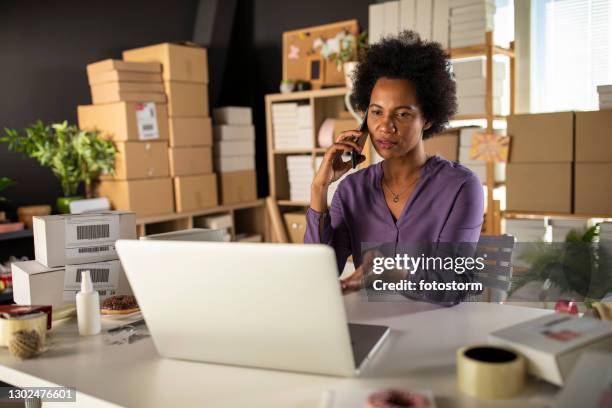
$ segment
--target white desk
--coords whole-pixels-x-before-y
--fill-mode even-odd
[[[455,372],[455,351],[461,346],[484,342],[488,332],[548,313],[544,310],[492,304],[467,303],[451,308],[437,308],[429,304],[402,302],[384,303],[366,302],[359,293],[345,297],[350,322],[389,325],[392,329],[391,335],[360,378],[349,379],[170,360],[159,358],[150,338],[128,345],[107,345],[101,335],[88,338],[78,337],[75,320],[59,323],[52,331],[51,341],[56,345],[36,360],[18,361],[5,349],[0,349],[0,380],[18,386],[52,386],[63,385],[77,387],[77,406],[96,407],[120,406],[137,407],[318,407],[323,391],[330,389],[399,387],[416,390],[433,389],[438,407],[543,407],[558,389],[541,381],[532,380],[520,398],[497,402],[475,400],[456,391]],[[50,407],[63,406],[54,402]],[[74,403],[64,405],[74,407]]]

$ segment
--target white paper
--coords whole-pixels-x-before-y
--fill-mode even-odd
[[[150,140],[159,138],[159,131],[158,127],[155,103],[151,102],[137,104],[136,117],[138,132],[140,140]]]

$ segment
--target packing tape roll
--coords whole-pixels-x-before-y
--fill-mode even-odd
[[[487,345],[460,348],[457,352],[457,375],[458,387],[461,392],[473,397],[487,399],[501,399],[510,398],[520,393],[524,387],[526,372],[526,363],[524,357],[509,349]]]
[[[20,330],[36,330],[40,336],[41,342],[44,345],[47,327],[47,314],[40,312],[25,317],[15,318],[0,318],[0,346],[7,348],[13,333]]]

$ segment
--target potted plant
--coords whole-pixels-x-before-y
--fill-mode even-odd
[[[511,289],[508,293],[509,298],[515,291],[531,282],[538,281],[544,283],[546,287],[554,287],[567,297],[574,301],[584,302],[588,309],[593,301],[598,301],[612,293],[612,276],[609,271],[612,264],[610,248],[599,242],[599,226],[594,226],[582,232],[571,230],[567,235],[564,243],[538,243],[530,244],[518,258],[529,265],[528,271],[514,278]]]
[[[0,177],[0,192],[1,192],[5,189],[15,183],[13,181],[6,177],[2,177],[1,179]],[[0,211],[0,222],[4,221],[6,217],[5,213],[2,211]],[[0,202],[2,202],[7,201],[5,197],[0,196]]]
[[[335,61],[339,69],[343,69],[347,88],[352,89],[352,73],[357,64],[357,62],[360,56],[368,46],[368,35],[367,30],[363,30],[356,38],[352,34],[348,34],[341,42],[340,51],[332,55],[332,57]]]
[[[105,173],[113,173],[115,157],[117,151],[112,141],[101,139],[98,131],[82,130],[75,125],[69,125],[66,121],[49,125],[44,124],[40,121],[21,131],[13,129],[5,129],[5,135],[0,140],[8,143],[9,149],[26,155],[37,160],[42,165],[50,168],[60,181],[64,196],[57,199],[57,208],[59,212],[67,212],[71,201],[83,198],[76,195],[82,181],[85,185],[85,191],[88,198],[92,197],[93,192],[92,183]]]

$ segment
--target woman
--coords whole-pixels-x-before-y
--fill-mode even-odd
[[[455,83],[451,71],[448,56],[438,43],[422,41],[416,33],[407,31],[396,37],[386,39],[370,47],[355,71],[352,104],[361,112],[367,112],[367,126],[370,139],[376,151],[385,160],[349,175],[340,182],[329,209],[326,204],[328,187],[350,169],[350,162],[342,162],[341,154],[355,150],[361,153],[362,147],[355,142],[361,133],[355,130],[343,132],[335,143],[327,150],[312,183],[310,207],[307,212],[307,226],[305,242],[330,244],[335,250],[339,271],[343,270],[347,257],[351,254],[357,270],[341,283],[344,293],[361,288],[364,269],[361,248],[362,243],[443,243],[478,242],[483,218],[483,190],[480,180],[467,168],[437,156],[427,156],[424,150],[423,140],[443,130],[456,109]]]

